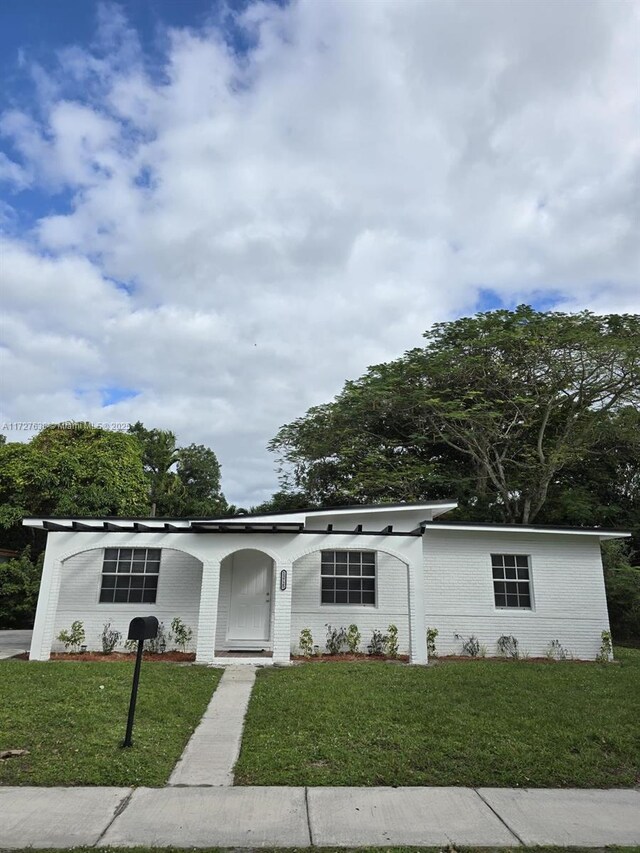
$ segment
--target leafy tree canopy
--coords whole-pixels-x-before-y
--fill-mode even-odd
[[[30,558],[30,548],[27,546],[20,555],[13,559],[0,563],[0,630],[32,627],[37,601],[44,553],[33,563]]]
[[[360,379],[348,382],[335,401],[310,409],[302,418],[282,427],[269,446],[280,455],[284,491],[301,490],[312,502],[325,505],[388,500],[415,500],[454,496],[461,501],[466,516],[526,523],[539,519],[548,500],[562,492],[564,474],[570,472],[577,482],[586,465],[600,467],[614,445],[622,448],[625,488],[638,495],[637,409],[640,398],[640,317],[636,315],[597,316],[591,313],[539,312],[524,304],[513,311],[500,310],[435,325],[425,333],[426,344],[394,361],[372,367]]]
[[[128,428],[130,432],[138,441],[148,485],[148,499],[151,515],[178,517],[225,514],[228,508],[220,486],[220,466],[214,451],[202,445],[192,444],[186,447],[178,447],[175,434],[169,430],[146,429],[140,421]]]
[[[0,444],[0,522],[1,540],[4,547],[21,549],[30,544],[35,556],[44,548],[45,536],[22,526],[22,518],[31,515],[39,515],[87,517],[97,515],[137,515],[145,513],[147,488],[138,445],[133,438],[125,434],[99,429],[83,423],[68,424],[46,427],[28,443],[8,442]],[[23,563],[29,562],[25,556]]]
[[[11,442],[0,445],[0,527],[19,535],[21,519],[29,515],[72,515],[82,517],[97,515],[138,515],[145,511],[147,489],[138,445],[134,439],[126,434],[95,428],[87,424],[78,423],[71,425],[55,425],[45,428],[28,443]]]
[[[630,565],[629,545],[623,540],[612,540],[603,543],[603,563],[609,616],[613,635],[617,640],[630,642],[636,645],[640,645],[640,567]]]

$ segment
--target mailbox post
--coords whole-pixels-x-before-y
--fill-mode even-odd
[[[138,640],[138,646],[130,702],[126,732],[122,747],[132,747],[132,734],[136,703],[143,649],[145,640],[155,638],[158,631],[158,619],[153,616],[146,617],[136,617],[129,623],[128,640]]]

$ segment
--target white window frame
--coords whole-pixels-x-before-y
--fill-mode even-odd
[[[336,607],[358,608],[359,607],[369,609],[378,607],[378,568],[377,551],[370,549],[326,548],[321,550],[320,563],[320,590],[319,594],[320,606],[325,608]],[[347,579],[347,598],[348,596],[348,578],[373,580],[373,586],[374,600],[372,603],[354,602],[323,602],[322,597],[323,592],[322,585],[322,581],[323,577],[333,578],[344,577]],[[335,555],[343,552],[347,554],[347,573],[344,575],[323,575],[322,570],[322,566],[323,562],[322,555],[328,553],[334,554],[334,567],[336,564]],[[349,558],[350,554],[356,554],[360,555],[360,574],[350,576],[348,572]],[[362,574],[362,554],[373,554],[373,567],[374,571],[373,575],[366,575]]]
[[[98,605],[123,606],[127,607],[131,605],[152,607],[156,606],[160,581],[160,571],[162,559],[162,549],[154,546],[141,548],[132,546],[116,546],[103,548],[98,597]],[[130,601],[131,578],[143,578],[143,583],[140,589],[144,598],[145,584],[144,578],[156,577],[155,596],[154,601]],[[114,588],[114,600],[102,600],[103,589],[112,589],[103,585],[104,577],[129,578],[126,601],[115,601],[115,591],[117,587],[117,579]],[[142,563],[142,571],[133,571],[134,556],[136,551],[144,551],[144,559],[139,557],[135,562]],[[130,563],[130,571],[117,571],[122,561]],[[129,561],[121,558],[121,551],[131,551],[131,557]],[[158,571],[146,571],[149,563],[158,564]],[[109,562],[115,563],[113,571],[105,571],[105,565]],[[107,559],[107,551],[117,551],[115,559]],[[159,553],[157,558],[148,556],[150,551]]]
[[[490,555],[491,587],[494,609],[501,612],[518,613],[532,613],[535,609],[532,558],[530,554],[518,553],[511,552],[507,553],[493,551]],[[500,605],[496,604],[495,582],[510,583],[519,583],[526,582],[528,586],[529,605],[520,606],[520,603],[516,606],[506,604],[506,598],[508,594],[505,586],[505,605]],[[506,568],[512,568],[504,566],[504,557],[513,557],[515,560],[516,578],[506,578]],[[493,574],[494,568],[494,557],[502,558],[503,579],[495,578]],[[518,565],[518,558],[527,560],[528,579],[518,578],[518,569],[526,568]],[[517,589],[516,594],[519,602],[521,593]]]

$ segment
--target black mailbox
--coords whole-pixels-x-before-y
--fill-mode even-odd
[[[137,640],[137,641],[156,638],[159,625],[158,619],[154,616],[148,616],[146,617],[137,617],[131,620],[128,633],[128,640]]]
[[[123,747],[131,747],[133,726],[136,702],[144,645],[144,641],[157,637],[159,623],[157,618],[153,616],[137,617],[129,622],[128,640],[138,641],[138,647],[136,657],[127,726]]]

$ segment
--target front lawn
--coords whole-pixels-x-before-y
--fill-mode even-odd
[[[241,754],[234,773],[236,785],[457,785],[511,787],[626,787],[640,783],[640,650],[617,649],[617,664],[502,662],[497,661],[443,662],[428,668],[378,663],[344,664],[310,664],[281,669],[265,669],[259,672],[248,710]]]
[[[221,670],[164,663],[143,663],[133,736],[134,746],[130,749],[119,748],[125,732],[133,669],[132,663],[27,662],[9,660],[0,662],[0,750],[27,749],[29,754],[0,761],[0,785],[70,785],[159,786],[164,784],[204,711],[221,675]]]

